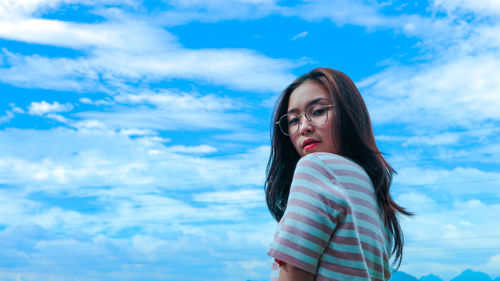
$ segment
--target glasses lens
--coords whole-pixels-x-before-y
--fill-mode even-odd
[[[298,117],[294,114],[285,114],[280,118],[279,123],[280,128],[283,133],[288,136],[295,134],[298,130],[299,124],[300,122]]]
[[[327,109],[322,105],[311,105],[307,110],[306,114],[308,117],[312,126],[318,127],[324,125],[326,122],[328,117],[327,114]]]

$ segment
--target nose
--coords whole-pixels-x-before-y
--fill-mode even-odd
[[[314,126],[311,126],[310,121],[307,117],[308,116],[304,115],[300,117],[300,133],[303,135],[305,135],[313,131]],[[302,118],[303,117],[305,118]]]

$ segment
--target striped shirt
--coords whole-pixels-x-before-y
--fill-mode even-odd
[[[305,271],[315,274],[315,280],[389,280],[391,273],[389,262],[390,245],[390,236],[382,221],[372,182],[364,169],[352,161],[338,155],[329,153],[312,153],[301,158],[296,166],[285,213],[280,221],[272,244],[268,254],[278,260],[292,265]],[[278,280],[279,272],[279,265],[273,261],[272,280]]]

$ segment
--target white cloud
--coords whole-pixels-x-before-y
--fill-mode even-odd
[[[31,115],[40,115],[38,116],[44,115],[50,113],[72,111],[73,107],[70,103],[62,104],[58,103],[60,102],[54,101],[53,103],[49,103],[45,101],[40,101],[42,102],[32,102],[28,107],[28,113]]]
[[[63,1],[59,0],[33,0],[23,1],[8,0],[0,2],[0,14],[3,16],[15,15],[16,16],[25,15],[29,15],[33,14],[36,10],[42,6],[51,6],[53,7]]]
[[[99,106],[104,105],[111,105],[115,104],[109,99],[91,100],[90,98],[82,97],[84,98],[80,98],[79,101],[80,102],[83,104],[87,104]]]
[[[274,13],[279,13],[282,9],[275,0],[245,0],[233,1],[229,0],[191,1],[181,1],[175,0],[167,2],[174,8],[158,15],[157,21],[165,25],[170,26],[185,24],[193,21],[208,22],[215,22],[223,20],[237,19],[241,20],[248,19],[255,19],[264,17]]]
[[[20,109],[22,108],[17,107],[13,107],[12,111],[15,113],[24,113],[24,110]]]
[[[110,189],[82,188],[82,195],[92,194],[99,197],[92,200],[96,205],[95,209],[78,209],[75,202],[76,211],[64,210],[60,208],[47,208],[46,204],[36,201],[36,196],[30,200],[23,199],[23,193],[20,188],[13,192],[0,192],[0,201],[12,208],[12,212],[0,215],[0,223],[8,227],[0,233],[2,241],[13,241],[22,240],[22,247],[9,243],[2,245],[3,255],[8,255],[11,261],[16,256],[11,250],[19,254],[19,261],[29,261],[28,269],[37,268],[43,264],[49,273],[53,266],[58,277],[53,280],[65,275],[59,270],[61,263],[68,267],[85,264],[87,266],[74,268],[73,274],[81,269],[87,271],[95,265],[104,266],[108,269],[117,268],[121,272],[127,272],[129,264],[147,267],[152,262],[159,262],[166,265],[181,261],[187,256],[186,262],[196,261],[200,256],[191,259],[190,252],[208,253],[214,250],[225,252],[224,257],[209,255],[211,264],[224,263],[228,257],[244,252],[249,259],[259,259],[253,254],[264,252],[269,242],[273,228],[266,213],[261,211],[245,213],[240,206],[191,206],[188,202],[170,198],[152,189],[135,189],[120,186]],[[113,238],[126,232],[131,228],[141,229],[131,237]],[[105,280],[108,273],[96,269],[94,280]],[[254,228],[248,230],[247,223],[251,220],[255,220]],[[67,200],[74,200],[78,198],[61,194]],[[45,276],[37,276],[38,280],[50,280]],[[195,222],[208,222],[212,223],[198,226]],[[264,206],[264,201],[260,201],[260,207]],[[137,280],[145,278],[142,274]],[[175,255],[177,251],[182,255]]]
[[[157,135],[157,133],[151,130],[137,129],[123,129],[119,131],[121,132],[120,133],[127,136],[152,136]]]
[[[411,190],[410,192],[404,193],[397,197],[397,203],[406,208],[412,212],[416,212],[420,215],[423,213],[432,213],[439,209],[439,207],[434,199],[428,196],[421,191],[417,190]]]
[[[10,122],[8,121],[12,120],[15,116],[14,112],[7,110],[3,116],[0,116],[0,124]]]
[[[62,90],[112,92],[108,88],[116,89],[117,84],[134,81],[155,82],[170,78],[191,79],[218,85],[223,85],[240,90],[251,90],[263,92],[277,92],[281,89],[295,77],[289,71],[295,64],[287,60],[269,58],[249,50],[234,50],[226,49],[218,50],[204,49],[198,50],[178,49],[171,51],[155,53],[131,54],[127,52],[112,52],[96,51],[87,58],[55,58],[41,57],[37,55],[29,56],[23,56],[4,51],[4,59],[8,62],[8,67],[0,68],[0,81],[22,87]]]
[[[243,113],[233,113],[237,109],[241,110],[250,107],[239,98],[220,97],[213,94],[204,95],[170,90],[159,90],[155,91],[143,90],[132,93],[133,89],[128,89],[122,93],[115,95],[107,111],[87,111],[75,114],[79,118],[86,120],[93,120],[110,129],[121,130],[175,130],[179,129],[192,131],[203,129],[242,130],[244,123],[249,117]],[[76,121],[73,126],[80,127],[86,121]]]
[[[427,145],[431,146],[440,145],[451,145],[456,144],[459,140],[461,135],[457,134],[449,133],[443,133],[445,134],[440,134],[432,136],[415,136],[407,138],[406,139],[403,145],[405,146],[418,144],[419,145]]]
[[[280,7],[280,14],[286,16],[296,16],[309,21],[315,21],[328,19],[337,25],[355,25],[365,27],[369,30],[380,29],[387,29],[413,37],[416,37],[435,44],[442,44],[449,46],[457,37],[469,31],[463,27],[454,25],[450,19],[446,18],[433,18],[415,14],[403,14],[394,7],[396,13],[392,15],[384,14],[383,9],[392,8],[386,3],[379,3],[375,1],[348,1],[346,0],[338,1],[313,0],[291,7]]]
[[[249,50],[213,49],[190,50],[182,49],[173,51],[144,57],[145,56],[132,57],[125,54],[115,54],[111,56],[102,56],[95,61],[100,66],[110,65],[114,68],[109,70],[115,78],[126,77],[130,78],[139,77],[154,81],[169,78],[194,79],[220,85],[224,85],[241,90],[274,91],[278,91],[294,78],[288,71],[294,64],[289,61],[269,58]]]
[[[481,1],[467,0],[434,0],[430,2],[438,8],[442,8],[449,14],[455,13],[458,11],[465,12],[472,12],[477,15],[498,16],[500,13],[500,6],[497,0],[485,0]]]
[[[451,130],[447,132],[439,133],[435,133],[429,130],[417,130],[424,134],[420,135],[406,135],[408,136],[400,135],[380,135],[376,136],[376,141],[389,142],[399,142],[403,147],[414,146],[436,146],[444,148],[452,148],[456,145],[464,144],[470,142],[482,142],[489,141],[486,147],[493,148],[491,151],[494,152],[494,145],[495,141],[498,136],[500,129],[489,124],[486,122],[483,128],[459,130],[455,131]],[[485,154],[477,151],[469,150],[471,155]],[[458,154],[454,157],[462,157],[458,151],[452,150]],[[433,159],[437,159],[437,156],[443,157],[444,155],[434,155]],[[440,154],[445,153],[442,150]]]
[[[25,198],[26,194],[23,192],[25,191],[15,188],[6,189],[0,192],[0,202],[4,208],[0,216],[0,223],[3,225],[15,225],[23,220],[26,213],[36,212],[40,210],[43,206],[41,203]]]
[[[148,236],[144,235],[134,235],[133,239],[132,237],[132,242],[135,249],[142,252],[146,253],[150,253],[162,246],[167,246],[167,241],[153,237]]]
[[[8,268],[0,273],[1,277],[16,277],[25,280],[52,280],[61,281],[70,279],[79,281],[120,279],[137,280],[151,279],[176,280],[181,275],[186,280],[199,278],[199,271],[180,274],[171,266],[168,271],[158,268],[157,264],[177,265],[188,266],[206,262],[218,268],[215,276],[208,271],[203,280],[220,280],[220,271],[226,272],[227,276],[251,277],[261,280],[267,278],[268,270],[270,261],[260,265],[254,261],[265,259],[265,251],[268,243],[267,239],[263,241],[262,237],[272,237],[272,227],[269,222],[255,224],[251,231],[243,224],[221,224],[200,226],[186,225],[157,225],[156,231],[132,236],[126,239],[121,239],[100,235],[88,236],[85,232],[76,231],[63,237],[57,237],[52,229],[46,229],[36,225],[29,227],[25,224],[19,227],[0,232],[0,237],[8,242],[19,241],[26,247],[21,251],[17,251],[16,260],[27,263],[22,267]],[[12,244],[2,245],[2,260],[13,261]],[[248,261],[249,268],[241,267],[240,263]],[[43,237],[36,237],[34,232],[43,233]],[[44,267],[43,274],[35,269]],[[260,271],[254,272],[258,266]],[[2,280],[16,280],[3,278]]]
[[[500,210],[500,204],[484,204],[477,200],[454,201],[453,204],[436,202],[434,211],[419,212],[420,208],[416,209],[417,215],[410,219],[403,220],[403,224],[406,241],[405,246],[405,261],[400,269],[415,276],[419,276],[432,273],[448,279],[456,276],[466,269],[472,268],[485,269],[488,273],[496,275],[500,273],[496,267],[493,271],[490,267],[495,261],[496,249],[500,248],[498,237],[500,233],[495,232],[500,226],[495,217]],[[468,263],[460,262],[463,255],[474,255],[475,259],[474,266]],[[482,253],[477,256],[473,253]],[[438,206],[443,204],[447,206]]]
[[[4,17],[24,17],[44,12],[48,10],[53,10],[64,4],[85,5],[96,5],[96,6],[109,4],[108,5],[118,4],[133,6],[137,4],[135,0],[102,0],[97,3],[91,0],[25,0],[21,1],[11,0],[5,0],[0,3],[0,14]]]
[[[385,26],[390,25],[390,19],[384,16],[377,11],[377,7],[374,5],[367,5],[360,1],[348,1],[344,0],[331,2],[333,1],[315,0],[317,1],[309,1],[305,4],[299,4],[292,10],[287,11],[293,14],[296,14],[307,20],[314,20],[328,18],[339,24],[352,24],[370,27]]]
[[[292,37],[291,40],[296,40],[300,38],[306,37],[308,34],[308,32],[306,31],[299,33]]]
[[[0,67],[1,81],[5,83],[11,84],[27,88],[36,88],[60,90],[66,90],[81,91],[85,89],[104,90],[99,84],[94,83],[97,78],[97,74],[84,59],[75,59],[59,58],[53,59],[42,57],[38,55],[28,56],[23,56],[11,53],[4,48],[1,55],[7,63],[7,66]]]
[[[486,264],[478,266],[474,266],[473,269],[476,270],[483,272],[487,272],[491,274],[492,277],[499,276],[500,278],[500,255],[496,255],[491,257],[490,258]]]
[[[500,26],[498,20],[475,21],[474,16],[481,16],[482,9],[492,4],[491,0],[483,2],[444,0],[434,2],[430,9],[434,11],[445,8],[446,13],[440,19],[426,18],[435,25],[443,25],[438,28],[418,24],[412,25],[419,32],[431,30],[428,37],[420,37],[424,40],[422,47],[427,51],[423,62],[410,67],[396,64],[390,65],[385,70],[358,83],[366,99],[375,123],[383,124],[392,123],[401,123],[411,130],[425,132],[428,136],[405,140],[407,144],[435,144],[440,145],[456,143],[457,138],[447,133],[436,135],[436,132],[452,128],[476,129],[490,126],[500,119],[500,115],[497,109],[500,105],[500,101],[497,97],[500,90],[500,83],[496,77],[500,75],[500,55],[498,47],[500,46]],[[467,9],[475,14],[465,20],[459,14],[455,13],[457,9]],[[446,42],[441,43],[442,38],[446,38]]]
[[[69,122],[69,120],[63,116],[58,114],[54,114],[50,113],[52,114],[46,114],[45,116],[48,118],[53,119],[61,123],[68,124]]]
[[[63,90],[112,92],[108,88],[114,89],[123,82],[136,81],[158,81],[170,78],[192,79],[219,85],[224,85],[241,90],[278,91],[294,78],[289,70],[297,64],[287,60],[270,58],[250,50],[238,49],[203,49],[193,50],[182,48],[175,37],[155,22],[143,20],[139,17],[114,9],[114,13],[107,13],[108,21],[100,23],[80,23],[30,17],[10,17],[0,20],[0,37],[10,40],[17,40],[25,42],[80,49],[87,53],[87,57],[69,58],[50,58],[37,55],[25,56],[11,53],[3,48],[4,65],[0,70],[1,81],[23,87]],[[51,5],[45,2],[35,1],[26,9],[33,12],[39,6],[53,7],[60,3],[56,2]],[[258,6],[263,3],[243,3],[239,4]],[[212,3],[218,7],[227,7],[226,4]]]
[[[134,142],[149,147],[155,147],[155,145],[139,141],[132,141],[128,137],[112,131],[84,129],[76,132],[69,129],[55,129],[44,132],[29,130],[13,130],[1,133],[1,147],[5,149],[12,148],[11,152],[4,151],[0,165],[2,169],[2,175],[6,184],[26,186],[33,190],[42,189],[57,190],[61,187],[69,192],[76,191],[80,185],[95,186],[100,186],[108,184],[116,180],[123,183],[131,184],[149,181],[148,176],[136,178],[141,172],[141,166],[137,167],[137,163],[127,163],[130,158],[121,164],[117,164],[118,158],[127,158],[128,150]],[[71,182],[71,189],[66,185]],[[21,146],[16,148],[16,143]]]
[[[204,202],[224,204],[232,205],[233,204],[240,204],[245,203],[247,204],[252,203],[253,206],[256,203],[260,204],[265,201],[264,195],[264,191],[261,189],[241,189],[243,190],[229,191],[220,191],[203,193],[194,195],[194,201]]]
[[[225,130],[236,130],[241,123],[248,118],[243,114],[229,113],[225,112],[195,111],[186,111],[158,109],[130,108],[117,108],[106,112],[92,111],[83,112],[75,114],[77,117],[89,120],[95,120],[108,128],[116,130],[139,128],[150,130],[156,130],[169,131],[178,130],[193,131],[210,129]]]
[[[79,130],[59,128],[45,131],[25,130],[12,130],[0,132],[0,164],[2,180],[4,184],[26,187],[26,191],[36,191],[67,192],[71,194],[86,192],[84,187],[149,185],[152,190],[158,185],[165,189],[202,189],[202,190],[231,188],[236,186],[263,185],[265,168],[269,151],[267,146],[259,147],[240,154],[203,158],[191,156],[186,152],[209,153],[215,149],[209,146],[177,147],[172,151],[165,144],[165,139],[154,135],[147,135],[131,138],[120,132],[99,127],[95,128],[84,128]],[[175,149],[181,150],[186,153],[176,153]],[[173,139],[174,147],[177,140]],[[153,150],[159,152],[151,154]]]
[[[72,126],[78,129],[82,130],[89,129],[94,130],[98,129],[102,130],[106,129],[106,125],[98,120],[92,119],[88,119],[81,121],[73,122]]]
[[[413,68],[393,67],[362,81],[358,84],[364,92],[375,123],[403,123],[427,127],[431,129],[441,129],[459,126],[467,128],[477,128],[477,123],[492,120],[500,120],[500,113],[497,109],[500,105],[500,99],[497,98],[497,94],[500,90],[500,82],[496,77],[495,73],[500,74],[500,60],[495,53],[472,56],[463,56],[446,59]]]
[[[10,110],[6,110],[4,114],[0,116],[0,124],[7,123],[11,121],[11,120],[15,118],[16,114],[21,114],[25,113],[24,110],[18,107],[13,103],[11,103],[8,105],[12,108]]]
[[[6,18],[0,21],[0,36],[7,39],[33,43],[44,44],[79,49],[97,48],[111,50],[125,50],[135,52],[152,52],[164,49],[168,46],[173,47],[177,46],[175,37],[168,32],[160,28],[147,24],[143,22],[135,21],[130,18],[123,22],[109,22],[93,24],[68,22],[57,20],[30,18]]]
[[[192,146],[176,145],[177,146],[172,146],[168,148],[169,151],[179,153],[186,153],[191,154],[189,153],[199,154],[203,154],[212,153],[217,151],[217,148],[207,145]]]
[[[405,167],[398,169],[398,174],[395,178],[393,192],[414,191],[427,192],[431,192],[437,197],[443,194],[450,196],[468,196],[481,194],[489,196],[496,196],[500,195],[500,191],[497,187],[500,182],[500,173],[495,172],[483,171],[479,169],[470,167],[457,167],[449,170],[440,168]],[[476,188],[479,183],[481,188]]]
[[[260,260],[254,260],[250,262],[244,261],[246,262],[241,262],[239,263],[241,267],[247,270],[255,270],[256,267],[259,267],[264,266],[269,267],[269,262],[264,262]]]
[[[458,29],[452,27],[446,20],[434,19],[430,20],[421,16],[412,15],[386,16],[378,10],[386,6],[382,3],[374,3],[368,4],[362,1],[330,1],[318,0],[292,6],[280,6],[278,2],[273,0],[253,0],[231,1],[168,1],[169,10],[156,14],[154,22],[169,26],[184,24],[192,21],[215,22],[222,20],[237,19],[241,20],[261,18],[273,14],[290,17],[297,16],[307,20],[314,21],[327,18],[340,25],[351,24],[372,28],[390,28],[406,34],[423,38],[429,38],[434,37],[434,41],[441,37],[440,42],[447,42]],[[16,40],[34,40],[39,43],[81,48],[93,46],[111,46],[116,49],[127,48],[137,48],[159,46],[152,44],[137,44],[129,42],[149,42],[154,38],[172,38],[167,32],[144,25],[140,22],[131,19],[142,17],[116,10],[101,12],[104,16],[115,22],[90,25],[42,19],[28,18],[40,5],[48,9],[58,6],[63,1],[53,1],[52,6],[37,0],[29,5],[24,5],[24,16],[14,18],[18,21],[15,25],[10,22],[0,22],[0,34]],[[138,32],[122,33],[115,28],[116,22],[120,22]],[[82,4],[91,6],[96,4],[89,1],[77,1]],[[436,7],[443,6],[438,3]]]
[[[500,21],[489,23],[490,24],[485,23],[481,24],[471,24],[474,29],[468,36],[463,38],[454,48],[450,48],[450,55],[454,55],[467,54],[471,56],[477,56],[483,54],[492,54],[498,58],[498,48],[500,45]]]
[[[216,7],[231,3],[236,5],[241,4],[272,4],[276,3],[276,0],[169,0],[168,3],[174,6],[182,8],[183,7],[187,7],[206,8],[211,6]]]
[[[238,108],[242,108],[244,105],[236,100],[225,97],[219,97],[212,94],[206,95],[202,95],[194,93],[178,93],[166,90],[162,90],[156,93],[152,92],[144,92],[137,94],[121,94],[114,97],[115,102],[134,105],[141,104],[149,104],[159,108],[182,111],[187,110],[192,110],[192,114],[199,111],[223,111]]]
[[[243,129],[230,133],[226,134],[214,135],[214,138],[217,139],[226,141],[239,142],[254,142],[261,143],[270,139],[269,132],[259,132],[247,131]]]
[[[84,104],[92,104],[92,100],[88,98],[80,98],[79,101]]]

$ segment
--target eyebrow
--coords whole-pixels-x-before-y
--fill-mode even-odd
[[[327,101],[328,103],[328,99],[321,97],[322,98],[318,98],[308,102],[306,106],[306,108],[310,106],[319,102],[320,101]],[[296,113],[298,110],[295,108],[291,109],[286,113]]]

